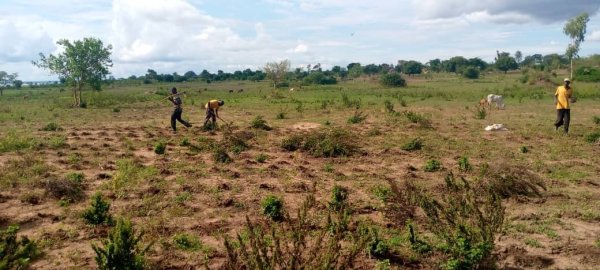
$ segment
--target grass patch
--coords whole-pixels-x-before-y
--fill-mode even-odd
[[[433,172],[441,170],[442,166],[441,162],[435,159],[431,159],[427,161],[424,166],[424,171],[427,172]]]
[[[470,163],[469,162],[468,158],[464,156],[463,156],[459,158],[458,162],[459,170],[462,172],[468,172],[472,170],[472,167]]]
[[[40,145],[38,141],[34,138],[20,134],[15,133],[14,131],[9,131],[4,137],[0,138],[0,153],[11,152],[30,149],[36,148]]]
[[[199,237],[183,233],[179,234],[177,234],[173,236],[173,243],[176,248],[187,251],[196,251],[201,250],[202,246],[202,243]]]
[[[600,142],[600,131],[595,132],[589,133],[585,136],[585,141],[589,143],[596,143]]]
[[[118,196],[123,196],[130,191],[135,190],[141,181],[150,181],[158,174],[158,170],[154,167],[147,167],[137,163],[135,161],[128,159],[124,159],[120,160],[117,160],[117,170],[110,182],[111,187],[114,192],[118,194]]]
[[[40,186],[43,179],[54,169],[41,160],[32,155],[28,154],[15,159],[8,160],[5,165],[0,167],[0,187],[7,188],[13,188],[21,186],[31,187]]]
[[[164,141],[160,141],[156,143],[154,149],[155,154],[161,155],[165,154],[167,146],[165,142]]]
[[[217,163],[231,163],[233,160],[229,155],[224,147],[216,147],[213,151],[213,153],[212,158],[213,156],[213,161]]]
[[[292,135],[287,137],[282,140],[281,145],[282,148],[288,151],[295,151],[299,149],[302,145],[304,139],[302,135],[298,134],[294,134]]]
[[[264,116],[256,116],[251,122],[251,127],[255,129],[267,130],[268,131],[273,129],[267,124],[267,121],[262,117]]]
[[[360,111],[355,111],[354,115],[350,117],[347,121],[350,124],[357,124],[362,122],[366,119],[366,115],[365,115]]]
[[[267,154],[262,153],[258,154],[255,158],[255,160],[259,163],[265,163],[266,161],[269,157]]]
[[[422,127],[424,128],[428,128],[432,127],[431,121],[425,116],[419,113],[410,111],[405,111],[407,112],[404,112],[405,117],[412,123],[419,124],[421,128]]]
[[[262,201],[261,205],[263,210],[263,214],[271,219],[271,220],[276,221],[283,221],[284,219],[284,203],[282,199],[277,197],[273,195],[269,195]]]
[[[40,129],[42,131],[62,131],[63,129],[57,124],[53,122],[50,122]]]
[[[407,151],[413,151],[420,150],[423,146],[423,142],[421,138],[415,138],[406,143],[401,146],[401,149]]]

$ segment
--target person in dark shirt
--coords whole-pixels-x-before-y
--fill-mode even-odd
[[[176,121],[178,121],[188,128],[192,125],[182,119],[182,115],[183,111],[182,106],[182,100],[175,87],[173,87],[171,91],[172,95],[167,98],[172,102],[175,107],[175,108],[171,116],[171,126],[174,134],[175,132],[176,134]]]

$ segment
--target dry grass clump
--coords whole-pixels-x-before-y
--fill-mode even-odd
[[[482,172],[482,185],[486,188],[488,188],[499,195],[503,198],[508,198],[516,196],[525,196],[529,197],[534,196],[540,197],[546,189],[543,179],[523,166],[507,164],[503,163],[488,167]]]
[[[315,157],[329,157],[350,156],[360,151],[360,150],[357,144],[358,141],[356,135],[345,129],[337,127],[339,128],[333,128],[317,130],[314,130],[302,135],[295,134],[283,140],[281,146],[285,149],[289,151],[301,150],[306,152]]]

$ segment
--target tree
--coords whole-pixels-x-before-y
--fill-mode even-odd
[[[361,76],[363,72],[363,67],[359,64],[355,64],[357,65],[352,65],[348,70],[348,75],[353,78],[357,78]]]
[[[571,38],[571,42],[567,48],[566,55],[570,61],[570,67],[571,79],[573,75],[573,58],[577,57],[580,49],[580,45],[585,39],[587,24],[589,21],[589,16],[587,13],[583,13],[568,21],[565,25],[563,29],[564,34],[565,34]]]
[[[23,81],[19,80],[14,80],[13,85],[14,83],[15,88],[20,89],[22,87]]]
[[[456,56],[446,60],[442,61],[442,65],[444,70],[447,72],[455,73],[459,73],[462,69],[468,66],[468,60],[465,58],[461,56]]]
[[[84,87],[89,86],[96,90],[100,90],[102,80],[110,73],[108,68],[112,66],[112,61],[110,58],[112,48],[111,44],[105,47],[100,39],[92,38],[85,38],[82,40],[77,40],[72,43],[66,39],[59,40],[57,44],[63,47],[64,51],[56,56],[51,54],[47,58],[44,54],[40,53],[40,60],[31,62],[36,66],[40,68],[45,69],[58,76],[65,79],[67,84],[73,87],[74,106],[80,107],[82,103],[82,91]]]
[[[4,71],[0,71],[0,95],[3,95],[3,89],[13,85],[15,80],[16,79],[18,75],[17,73],[9,74],[8,73]]]
[[[401,76],[401,75],[395,72],[390,72],[392,73],[385,74],[380,77],[380,84],[386,87],[402,87],[406,86],[406,82]]]
[[[363,69],[363,73],[367,75],[373,75],[379,73],[380,70],[378,65],[372,64],[367,64]]]
[[[145,76],[146,79],[151,80],[157,80],[158,76],[158,75],[156,71],[152,69],[148,69],[147,72],[147,74]]]
[[[465,68],[463,72],[463,76],[469,79],[475,79],[479,78],[479,73],[480,75],[479,69],[476,67],[470,66],[466,68]]]
[[[411,60],[402,65],[402,72],[409,75],[420,74],[422,73],[423,66],[420,62]]]
[[[265,73],[267,78],[273,81],[273,87],[277,87],[278,84],[283,81],[290,68],[290,61],[286,59],[279,62],[270,62],[265,65],[264,70]]]
[[[183,76],[184,76],[187,81],[190,81],[196,78],[197,76],[195,72],[193,71],[189,71],[185,72]]]
[[[434,72],[440,72],[442,69],[442,65],[440,59],[433,59],[428,62],[429,69]]]
[[[509,70],[514,70],[518,68],[517,62],[516,62],[515,58],[511,57],[509,52],[504,52],[501,53],[497,51],[497,55],[495,64],[497,69],[504,72],[505,73]]]
[[[515,53],[515,59],[518,65],[520,65],[522,61],[523,57],[522,52],[519,50],[518,49]]]
[[[468,66],[470,66],[478,68],[479,70],[483,70],[487,68],[488,64],[488,63],[477,57],[473,58],[468,59]]]

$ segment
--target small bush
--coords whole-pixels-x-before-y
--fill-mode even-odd
[[[222,144],[222,147],[226,147],[229,150],[237,154],[238,154],[250,148],[249,141],[254,137],[254,133],[249,131],[245,131],[233,132],[228,131],[224,133]]]
[[[117,113],[121,111],[120,108],[116,107],[112,109],[112,111],[113,113]]]
[[[475,118],[481,120],[485,119],[487,116],[487,110],[484,108],[480,108],[482,107],[478,108],[477,109],[475,112]]]
[[[99,269],[102,270],[122,269],[137,270],[141,270],[145,268],[145,262],[144,253],[148,250],[149,246],[143,249],[139,247],[139,242],[142,234],[136,236],[132,225],[129,220],[119,219],[116,224],[116,225],[109,233],[108,239],[103,241],[104,247],[99,247],[92,243],[92,247],[96,255],[95,260]]]
[[[42,131],[59,131],[63,130],[59,125],[53,122],[49,123],[40,130]]]
[[[78,184],[82,184],[85,179],[85,175],[82,173],[71,173],[66,176],[67,181],[68,180],[74,182]]]
[[[252,120],[251,125],[251,127],[257,129],[267,130],[267,131],[272,129],[267,123],[265,119],[261,116],[257,116]]]
[[[419,150],[423,147],[423,143],[421,139],[419,138],[415,138],[401,146],[401,149],[407,151],[414,151]]]
[[[204,132],[216,131],[217,129],[217,124],[212,122],[213,121],[210,121],[208,122],[202,126],[201,130]]]
[[[188,138],[183,138],[180,143],[179,145],[183,147],[187,147],[192,145],[191,144]]]
[[[383,239],[381,239],[377,230],[371,228],[370,233],[370,241],[367,245],[367,252],[370,256],[378,258],[384,258],[388,256],[389,250],[389,246],[387,242]]]
[[[422,240],[418,238],[418,236],[415,231],[414,228],[413,224],[408,224],[407,226],[409,233],[409,241],[411,245],[411,249],[416,252],[420,254],[424,254],[429,253],[432,249],[432,248],[429,244]]]
[[[528,147],[526,146],[521,146],[520,148],[520,152],[523,153],[528,153],[529,151]]]
[[[497,194],[503,198],[508,198],[516,196],[542,196],[542,192],[546,189],[543,179],[532,172],[527,168],[523,166],[500,163],[486,168],[482,173],[482,177],[483,181],[480,183],[486,188],[492,190]]]
[[[471,166],[467,157],[463,156],[464,157],[460,157],[458,161],[459,169],[459,170],[463,172],[467,172],[472,170],[472,166]]]
[[[593,119],[593,121],[596,125],[600,125],[600,116],[593,116],[592,121]]]
[[[301,146],[303,141],[303,136],[299,134],[294,134],[282,140],[281,145],[282,148],[288,151],[294,151],[299,150]]]
[[[269,156],[263,153],[261,153],[256,156],[255,160],[260,163],[265,163]]]
[[[359,111],[355,111],[354,115],[350,117],[347,121],[348,123],[353,124],[357,124],[365,120],[366,119],[366,115]]]
[[[388,100],[385,100],[384,103],[384,107],[385,105],[386,112],[391,113],[395,113],[394,106],[392,102]]]
[[[73,202],[78,201],[84,198],[83,185],[82,181],[77,178],[70,179],[66,178],[64,179],[48,180],[43,184],[47,194],[52,197],[59,200],[63,200],[66,202]]]
[[[480,74],[479,69],[475,67],[470,67],[472,66],[465,68],[463,71],[463,75],[465,78],[472,79],[478,79]]]
[[[284,218],[283,200],[275,196],[272,195],[268,195],[262,202],[263,214],[270,218],[271,220],[276,221],[282,221]]]
[[[110,208],[110,203],[102,199],[101,193],[97,192],[92,198],[90,207],[83,212],[82,216],[88,224],[93,225],[113,225],[113,219],[109,212]]]
[[[279,112],[278,114],[277,112],[276,119],[282,120],[280,119],[285,119],[286,117],[286,113],[284,112]]]
[[[227,152],[227,151],[225,148],[221,147],[216,147],[213,151],[213,161],[217,162],[218,163],[230,163],[233,161],[232,159]]]
[[[329,203],[329,208],[334,211],[341,211],[345,209],[347,205],[348,194],[348,190],[346,188],[336,185],[335,184],[332,191],[332,195],[331,199]]]
[[[427,172],[434,172],[440,170],[442,165],[440,161],[433,159],[431,159],[427,161],[424,167],[424,171]]]
[[[165,142],[161,141],[157,143],[156,144],[154,148],[154,152],[159,155],[161,155],[165,154],[167,146]]]
[[[585,136],[585,140],[589,143],[596,143],[600,142],[600,132],[594,132],[590,133]]]
[[[333,128],[326,130],[314,130],[305,137],[304,143],[302,146],[302,150],[306,151],[314,157],[330,157],[349,156],[359,151],[355,135],[341,128]]]
[[[32,259],[36,258],[39,254],[36,243],[23,236],[19,239],[17,238],[18,226],[10,226],[4,230],[0,230],[0,269],[26,269]]]
[[[175,246],[179,249],[189,251],[197,251],[201,249],[202,247],[202,243],[200,239],[196,236],[194,236],[183,233],[184,234],[176,234],[173,238],[173,242]]]
[[[409,121],[413,123],[419,124],[422,127],[427,128],[431,127],[431,123],[429,119],[421,114],[415,112],[409,111],[404,112],[404,114]]]
[[[406,81],[397,73],[393,72],[391,73],[385,74],[380,76],[380,80],[379,80],[381,85],[387,87],[402,87],[406,86]]]

